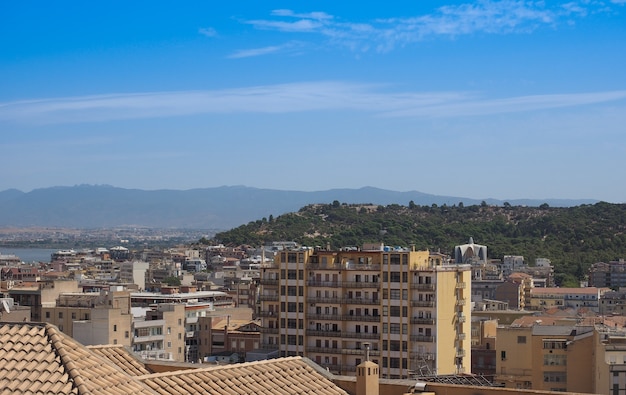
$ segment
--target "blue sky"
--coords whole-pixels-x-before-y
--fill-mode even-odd
[[[229,5],[206,1],[168,2],[41,2],[5,1],[0,3],[0,117],[1,143],[0,190],[15,188],[25,191],[57,185],[102,184],[141,189],[187,189],[231,185],[307,191],[366,186],[474,198],[588,198],[626,203],[626,0],[586,1],[451,1],[377,2],[233,2]]]

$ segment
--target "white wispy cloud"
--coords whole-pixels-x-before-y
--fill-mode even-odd
[[[297,49],[303,45],[296,41],[292,41],[287,43],[280,45],[261,47],[260,48],[244,49],[236,51],[227,57],[232,59],[253,57],[271,54],[281,52],[291,52]]]
[[[197,31],[201,34],[208,37],[215,37],[217,36],[217,32],[214,28],[210,27],[204,27],[206,28],[201,28]]]
[[[492,99],[470,92],[387,92],[385,86],[336,82],[324,82],[296,83],[209,91],[188,91],[86,96],[0,103],[0,121],[39,123],[95,122],[128,119],[170,117],[197,114],[251,113],[271,113],[275,114],[317,111],[359,111],[376,116],[397,117],[455,117],[532,111],[616,101],[626,99],[626,91],[594,92],[590,93],[539,95]]]
[[[286,9],[275,10],[270,13],[271,18],[241,21],[258,29],[273,30],[288,33],[314,33],[327,38],[330,43],[357,51],[375,50],[381,52],[389,51],[395,47],[438,37],[446,37],[450,38],[481,33],[496,34],[529,33],[546,26],[553,28],[561,24],[571,24],[576,17],[581,18],[600,5],[587,1],[552,2],[517,0],[484,0],[465,4],[441,6],[430,13],[406,18],[388,18],[356,23],[322,12],[299,13]],[[626,0],[612,0],[618,4]]]

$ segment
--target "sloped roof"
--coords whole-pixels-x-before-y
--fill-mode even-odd
[[[128,374],[134,376],[140,376],[149,374],[153,372],[146,369],[145,365],[141,362],[130,352],[122,345],[100,345],[96,346],[87,346],[87,348],[96,354],[109,360],[122,369]]]
[[[328,379],[314,368],[309,360],[299,357],[286,357],[277,359],[214,367],[154,374],[137,378],[157,393],[165,395],[174,394],[188,395],[195,394],[229,394],[234,395],[253,394],[289,395],[298,394],[333,395],[347,395],[347,393]]]
[[[0,394],[105,394],[110,395],[121,394],[152,394],[152,392],[112,363],[93,352],[61,332],[54,325],[31,323],[8,323],[0,325]]]

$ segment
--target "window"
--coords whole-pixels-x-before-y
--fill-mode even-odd
[[[76,319],[76,312],[72,312],[71,314],[71,318],[74,319]]]
[[[48,311],[46,311],[45,316],[48,320],[50,317],[50,312]]]
[[[517,336],[517,343],[520,344],[525,344],[526,342],[526,336]]]
[[[125,338],[129,338],[129,331],[125,331]]]
[[[63,318],[63,312],[59,312],[58,314],[58,318],[61,319]]]
[[[502,350],[504,351],[501,351],[501,360],[504,361],[506,360],[506,351]]]
[[[117,326],[115,323],[113,326],[113,331],[116,332],[117,330]]]

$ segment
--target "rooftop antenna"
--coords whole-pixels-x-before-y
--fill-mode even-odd
[[[365,348],[365,353],[366,361],[370,361],[370,343],[368,342],[366,342],[363,344]]]

